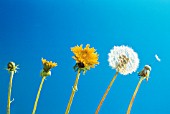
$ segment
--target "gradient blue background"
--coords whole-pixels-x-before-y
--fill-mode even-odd
[[[6,114],[7,97],[9,78],[9,73],[4,69],[9,61],[13,61],[21,67],[14,76],[12,92],[12,96],[10,96],[16,100],[11,104],[11,114],[31,114],[39,85],[41,80],[40,71],[42,68],[41,57],[57,62],[58,66],[52,70],[52,76],[48,77],[43,86],[37,109],[37,114],[64,114],[72,89],[75,79],[76,72],[73,69],[75,62],[72,58],[73,54],[70,50],[70,47],[77,45],[83,44],[84,46],[89,43],[93,47],[95,47],[100,55],[99,60],[100,64],[86,73],[86,75],[81,75],[78,86],[78,91],[75,95],[70,114],[94,114],[99,102],[112,78],[115,73],[115,71],[108,66],[108,54],[113,46],[122,45],[127,45],[133,48],[138,54],[140,60],[140,64],[137,71],[140,71],[146,63],[147,64],[152,64],[152,68],[150,78],[148,82],[144,81],[142,83],[133,105],[131,114],[169,114],[170,110],[169,106],[170,102],[170,79],[169,75],[170,37],[170,1],[166,0],[81,0],[5,0],[1,0],[0,3],[0,114]],[[108,95],[100,111],[100,114],[125,114],[134,90],[139,80],[136,72],[130,75],[124,76],[119,74]],[[153,64],[155,60],[154,55],[157,53],[162,60],[160,63],[156,62]]]

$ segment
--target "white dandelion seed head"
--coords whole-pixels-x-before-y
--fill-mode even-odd
[[[135,72],[137,69],[139,64],[139,60],[138,55],[133,49],[127,46],[121,45],[123,46],[114,46],[112,50],[111,48],[109,55],[108,53],[109,59],[108,57],[109,66],[110,66],[121,74],[125,75],[130,74],[133,72]]]

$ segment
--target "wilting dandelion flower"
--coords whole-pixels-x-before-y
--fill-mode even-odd
[[[76,62],[75,67],[74,65],[74,70],[77,71],[77,74],[75,82],[73,88],[72,86],[72,91],[69,102],[68,103],[65,113],[65,114],[69,114],[69,113],[73,99],[76,91],[77,91],[77,87],[79,78],[81,71],[85,74],[87,70],[90,70],[90,68],[94,68],[96,64],[99,64],[98,60],[98,56],[99,56],[94,48],[90,48],[90,46],[88,43],[84,49],[83,50],[83,46],[82,48],[83,45],[78,46],[78,45],[74,47],[71,48],[71,50],[74,54],[73,58]]]
[[[145,79],[148,81],[149,75],[150,75],[151,67],[152,66],[146,65],[144,67],[138,74],[140,77],[140,79],[133,94],[133,95],[128,107],[127,112],[126,114],[130,114],[131,109],[135,98],[137,93],[142,81]]]
[[[109,56],[108,60],[109,64],[112,68],[116,70],[116,73],[110,83],[99,104],[95,113],[98,114],[99,111],[109,91],[112,85],[118,74],[119,73],[124,75],[131,74],[133,72],[135,72],[138,67],[139,63],[139,61],[137,53],[133,51],[133,49],[127,46],[121,45],[123,46],[114,46],[113,50],[112,48],[109,54],[107,55]]]
[[[10,74],[10,79],[8,91],[8,95],[7,106],[7,114],[10,114],[10,105],[13,100],[11,102],[11,96],[12,86],[12,82],[14,73],[18,72],[17,71],[17,69],[19,69],[17,64],[16,66],[14,62],[9,62],[7,66],[7,67],[6,71],[7,69]]]
[[[35,114],[38,102],[38,101],[42,87],[43,84],[46,77],[51,75],[51,71],[49,71],[53,68],[57,66],[57,63],[51,61],[47,61],[47,60],[42,58],[43,69],[42,70],[40,74],[42,76],[42,80],[40,84],[36,99],[34,105],[34,106],[32,114]]]

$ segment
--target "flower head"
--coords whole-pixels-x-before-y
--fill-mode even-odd
[[[18,68],[19,70],[18,66],[20,65],[15,65],[15,63],[13,62],[9,62],[7,66],[7,70],[10,72],[14,71],[15,74],[17,71]]]
[[[51,75],[51,71],[50,70],[58,65],[57,64],[57,63],[51,61],[47,61],[47,60],[42,58],[41,61],[42,59],[43,69],[44,70],[42,70],[40,75],[43,76],[47,76]]]
[[[138,67],[139,63],[139,61],[137,53],[133,51],[133,49],[127,46],[121,45],[123,46],[114,46],[113,49],[112,48],[109,54],[108,53],[109,59],[108,57],[109,64],[111,67],[120,73],[124,75],[131,74],[133,72],[135,72]]]
[[[83,45],[72,47],[71,50],[74,54],[73,59],[76,60],[75,70],[76,68],[79,69],[90,70],[90,68],[94,68],[96,64],[99,64],[98,60],[98,56],[99,56],[94,48],[90,48],[90,46],[88,43],[84,49],[83,50],[83,46],[82,48]]]
[[[145,65],[143,69],[139,72],[138,73],[139,76],[146,79],[148,81],[150,75],[151,67],[150,65]]]

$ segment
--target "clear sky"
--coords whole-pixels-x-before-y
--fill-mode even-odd
[[[112,78],[116,71],[110,68],[107,60],[109,51],[113,46],[126,45],[133,48],[138,54],[140,61],[139,67],[137,71],[141,70],[145,64],[152,64],[152,69],[148,83],[144,80],[142,83],[133,105],[131,114],[169,114],[170,110],[169,106],[170,100],[170,88],[169,65],[170,63],[168,59],[170,55],[169,51],[170,47],[170,0],[1,0],[0,3],[0,114],[6,114],[7,97],[9,78],[9,73],[4,69],[9,61],[13,61],[21,67],[14,76],[12,92],[12,96],[15,100],[11,105],[11,114],[31,114],[39,85],[41,81],[40,71],[42,68],[41,58],[43,57],[58,63],[58,66],[52,70],[52,76],[48,77],[43,86],[40,97],[37,109],[37,114],[64,114],[72,89],[75,79],[76,73],[73,69],[75,62],[72,58],[73,54],[70,50],[71,47],[82,44],[84,45],[89,44],[96,49],[99,54],[99,60],[100,64],[83,75],[81,74],[78,86],[78,90],[75,95],[70,114],[94,114],[99,102]],[[119,74],[100,110],[100,114],[125,114],[134,90],[139,80],[136,72],[126,76]],[[154,54],[158,54],[162,61],[153,63],[155,61]]]

